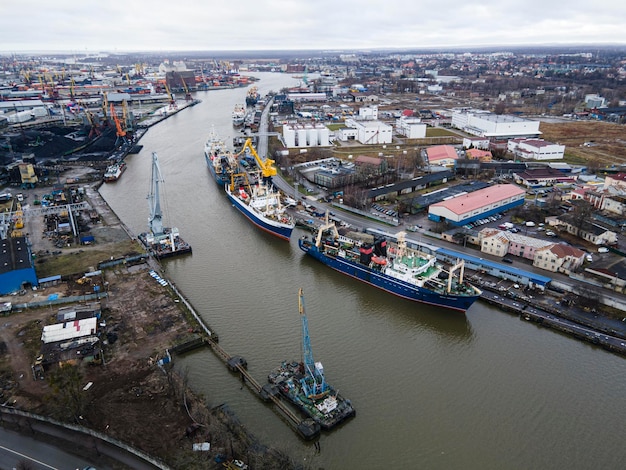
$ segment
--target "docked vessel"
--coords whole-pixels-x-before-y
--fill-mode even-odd
[[[396,242],[383,238],[375,239],[373,244],[368,244],[340,235],[334,223],[329,221],[327,216],[326,222],[318,228],[315,240],[304,235],[299,241],[299,246],[304,252],[333,269],[397,296],[410,300],[464,312],[479,298],[481,291],[463,279],[464,273],[464,265],[462,261],[446,269],[434,256],[414,249],[407,246],[404,232],[398,233]]]
[[[256,86],[251,86],[247,93],[246,100],[246,106],[250,107],[255,106],[258,101],[260,97],[260,95]]]
[[[343,397],[330,385],[326,381],[322,364],[314,361],[308,330],[308,321],[305,313],[303,291],[299,289],[299,310],[302,327],[302,362],[284,362],[267,376],[269,383],[275,385],[281,394],[302,412],[319,424],[322,429],[329,430],[356,414],[351,402]]]
[[[160,259],[193,252],[191,246],[182,239],[177,228],[163,227],[162,216],[162,212],[160,206],[159,184],[163,182],[156,152],[152,153],[152,169],[151,186],[148,198],[150,207],[149,228],[148,232],[141,233],[138,237],[141,242],[149,253]]]
[[[117,181],[122,174],[126,169],[126,165],[124,161],[120,161],[115,163],[108,166],[105,171],[103,178],[105,182],[113,182]]]
[[[258,176],[254,176],[256,182],[251,184],[248,177],[248,173],[238,173],[231,175],[231,184],[226,186],[226,193],[233,206],[237,209],[257,227],[282,239],[289,240],[295,225],[293,217],[287,212],[286,207],[282,202],[282,194],[268,182]]]
[[[239,104],[236,104],[232,113],[232,122],[233,126],[238,127],[243,126],[246,115],[246,111],[245,108],[242,104],[238,103]]]
[[[224,187],[231,182],[231,175],[238,171],[238,164],[235,156],[227,147],[224,141],[219,138],[214,128],[212,128],[204,148],[205,160],[210,172],[220,187]]]

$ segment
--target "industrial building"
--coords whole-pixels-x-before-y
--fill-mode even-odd
[[[396,121],[396,129],[397,133],[411,139],[425,138],[426,134],[427,124],[423,123],[420,118],[413,118],[403,116]]]
[[[509,140],[507,145],[508,149],[516,158],[520,158],[536,160],[546,160],[563,159],[564,157],[565,146],[549,142],[542,139],[529,139],[517,138]]]
[[[0,239],[0,295],[4,295],[20,291],[26,287],[38,286],[37,278],[32,260],[31,252],[26,237],[9,237],[4,239]]]
[[[356,140],[362,144],[388,144],[392,143],[392,126],[383,123],[379,121],[359,121],[352,119],[347,119],[345,123],[347,127],[338,130],[336,134],[339,139],[344,141],[351,140]]]
[[[494,140],[525,137],[528,138],[534,138],[540,136],[539,126],[540,122],[529,120],[514,116],[506,115],[499,115],[483,112],[454,111],[452,118],[452,126],[462,130],[469,134]]]
[[[429,206],[428,219],[437,222],[447,222],[456,226],[461,226],[524,204],[525,190],[513,184],[498,184],[469,193],[463,193]]]

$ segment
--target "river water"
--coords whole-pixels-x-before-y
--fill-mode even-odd
[[[164,179],[162,198],[165,225],[178,227],[184,239],[193,245],[193,255],[164,262],[165,272],[180,288],[210,326],[219,334],[222,347],[231,354],[246,357],[251,375],[264,384],[268,372],[282,361],[301,358],[301,326],[298,310],[297,289],[303,288],[314,358],[324,364],[327,380],[354,404],[358,415],[340,428],[320,437],[320,454],[311,443],[303,442],[270,408],[255,397],[208,349],[176,359],[178,367],[188,372],[190,384],[213,405],[227,403],[244,425],[265,443],[279,447],[313,468],[344,469],[420,468],[437,469],[623,468],[626,456],[623,434],[626,424],[626,360],[601,349],[519,319],[478,301],[464,316],[404,301],[341,275],[307,257],[297,248],[298,229],[288,243],[254,229],[230,204],[207,171],[202,149],[212,124],[221,136],[236,136],[229,118],[235,104],[245,100],[246,88],[196,93],[202,103],[183,111],[150,129],[142,140],[143,151],[127,158],[128,169],[117,183],[102,186],[102,195],[122,220],[137,234],[147,229],[151,152],[157,152]],[[285,75],[259,72],[257,84],[262,94],[296,84],[297,80]]]

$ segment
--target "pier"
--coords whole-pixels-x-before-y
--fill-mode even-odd
[[[297,414],[293,412],[289,406],[284,403],[276,387],[270,384],[262,386],[249,373],[246,368],[248,363],[240,356],[231,356],[214,340],[209,339],[208,344],[214,352],[228,367],[231,371],[239,373],[243,383],[261,399],[266,402],[272,402],[280,412],[287,422],[303,439],[310,440],[316,438],[320,432],[320,425],[311,419],[301,419]]]

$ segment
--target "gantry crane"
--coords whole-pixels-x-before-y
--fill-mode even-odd
[[[265,182],[270,183],[273,176],[277,175],[277,170],[274,165],[275,161],[271,159],[267,158],[264,160],[260,157],[252,145],[252,138],[247,138],[243,146],[241,151],[237,154],[238,156],[248,151],[252,154],[261,172],[262,177]]]
[[[326,392],[329,388],[326,382],[321,363],[315,363],[310,342],[308,327],[308,322],[305,311],[303,289],[300,287],[298,300],[302,326],[302,362],[304,370],[304,376],[300,381],[303,390],[308,398],[318,397]]]

